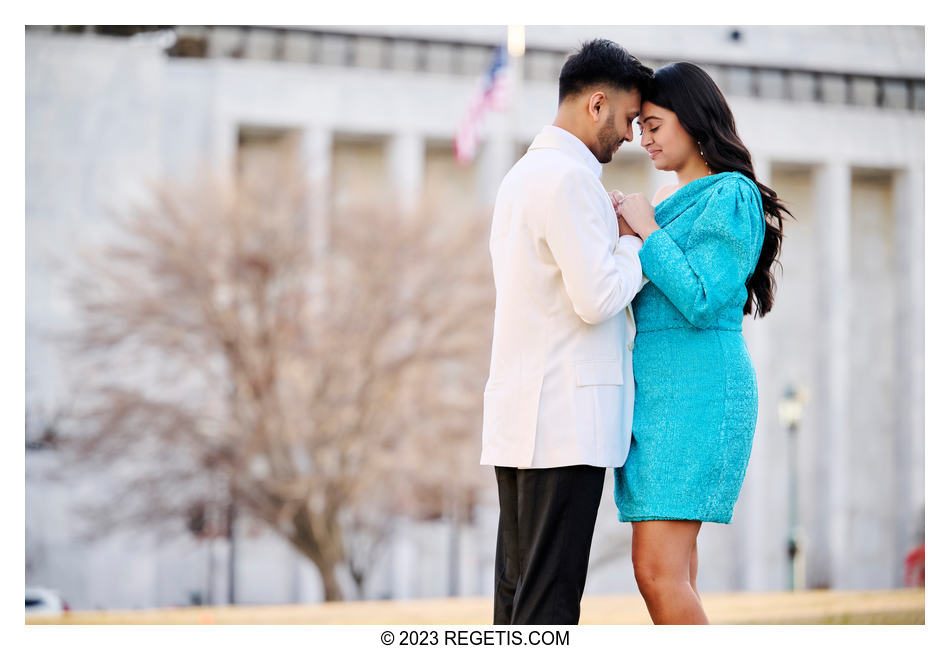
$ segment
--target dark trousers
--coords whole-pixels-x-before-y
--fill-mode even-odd
[[[536,469],[495,468],[500,504],[495,570],[494,624],[578,624],[580,604],[586,580],[592,535],[605,479],[605,468],[578,465],[567,467]]]

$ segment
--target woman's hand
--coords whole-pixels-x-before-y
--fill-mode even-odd
[[[617,207],[618,215],[622,217],[637,235],[644,240],[654,231],[659,229],[654,216],[654,208],[646,196],[640,193],[629,194],[621,200]]]

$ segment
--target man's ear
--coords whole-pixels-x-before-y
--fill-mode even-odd
[[[589,96],[588,101],[588,111],[594,122],[598,122],[601,118],[606,116],[606,109],[607,99],[605,93],[601,91],[597,91]]]

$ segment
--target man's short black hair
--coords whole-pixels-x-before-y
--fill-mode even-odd
[[[582,44],[578,51],[572,54],[563,65],[559,78],[559,105],[566,98],[578,94],[591,85],[604,83],[613,88],[628,91],[635,88],[643,92],[647,89],[654,70],[645,66],[624,48],[616,43],[606,39],[595,39]]]

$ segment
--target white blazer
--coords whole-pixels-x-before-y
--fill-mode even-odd
[[[489,240],[496,294],[490,374],[485,388],[481,464],[525,468],[543,468],[583,464],[602,467],[616,467],[624,464],[630,447],[634,400],[634,387],[631,360],[635,329],[630,303],[644,282],[638,254],[643,242],[635,236],[620,236],[612,203],[600,181],[602,166],[585,144],[567,130],[547,125],[502,181],[495,204]]]

